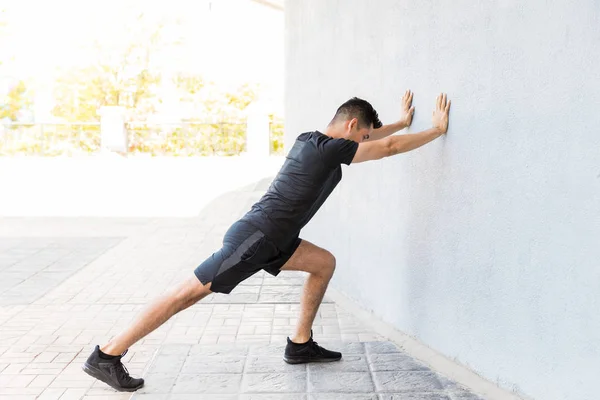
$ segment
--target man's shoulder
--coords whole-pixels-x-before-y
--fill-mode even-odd
[[[312,143],[314,147],[320,150],[328,143],[337,140],[317,130],[314,131],[306,132],[299,135],[296,140],[297,142],[306,143]]]
[[[306,141],[315,140],[323,140],[321,139],[326,138],[328,137],[318,131],[307,131],[309,132],[300,133],[302,134],[298,135],[296,140],[306,142]]]
[[[358,143],[352,141],[344,138],[335,138],[327,135],[317,130],[317,131],[304,132],[297,137],[295,147],[304,148],[307,143],[312,143],[309,147],[314,148],[321,153],[328,152],[335,152],[339,150],[343,150],[347,148],[352,148],[355,152],[358,145]]]
[[[286,158],[292,158],[298,160],[305,159],[311,155],[317,153],[320,146],[319,143],[318,131],[311,131],[309,132],[305,132],[301,134],[296,138],[295,142],[288,153]]]

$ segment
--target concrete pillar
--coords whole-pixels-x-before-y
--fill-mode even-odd
[[[252,156],[263,157],[268,157],[270,154],[270,121],[268,113],[265,107],[261,106],[260,103],[253,103],[246,108],[247,122],[247,129],[246,133],[247,137],[247,154]]]
[[[122,153],[127,153],[128,149],[127,131],[125,126],[126,120],[126,111],[124,107],[116,106],[106,106],[99,109],[99,114],[101,117],[101,149]]]

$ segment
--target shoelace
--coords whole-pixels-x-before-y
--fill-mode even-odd
[[[122,358],[127,354],[128,350],[125,350],[118,359],[118,362],[115,366],[115,367],[119,381],[125,381],[129,382],[132,379],[127,369],[121,361]]]
[[[132,379],[127,369],[124,365],[124,364],[120,362],[120,359],[119,362],[115,367],[117,374],[117,376],[120,382],[128,382]]]
[[[317,342],[313,340],[313,331],[311,328],[310,336],[311,340],[314,344],[320,355],[324,355],[323,348],[320,347]]]
[[[317,342],[313,340],[312,342],[320,354],[323,355],[324,353],[323,354],[323,349],[319,346]]]

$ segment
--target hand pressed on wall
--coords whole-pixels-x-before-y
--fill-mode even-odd
[[[450,102],[447,98],[446,94],[442,93],[437,97],[436,102],[436,107],[434,111],[433,110],[432,121],[433,127],[439,129],[443,134],[447,133],[449,117]]]
[[[409,90],[407,90],[402,98],[401,107],[401,116],[400,121],[402,121],[406,128],[411,125],[415,109],[412,105],[413,93]]]

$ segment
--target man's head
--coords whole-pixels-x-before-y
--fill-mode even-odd
[[[365,100],[355,97],[341,104],[327,129],[334,135],[358,142],[368,139],[373,129],[381,128],[382,124],[377,113],[371,104]]]

